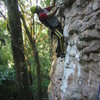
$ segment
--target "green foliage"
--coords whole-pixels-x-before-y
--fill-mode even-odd
[[[51,0],[47,0],[45,1],[47,6],[51,5],[50,4]]]
[[[41,0],[41,4],[43,7],[47,6],[51,6],[50,5],[51,0]]]
[[[8,66],[1,66],[0,71],[0,100],[9,100],[16,99],[17,93],[16,84],[15,73],[14,69],[8,68],[6,67]]]
[[[13,61],[11,49],[10,36],[7,31],[6,29],[6,25],[7,25],[6,21],[2,20],[0,20],[0,39],[1,37],[4,41],[5,39],[5,46],[4,44],[0,50],[0,100],[10,100],[15,99],[17,95],[16,86],[15,71],[13,67],[14,63],[13,65]]]
[[[50,68],[50,57],[49,48],[50,48],[49,46],[48,29],[43,27],[41,24],[37,24],[38,22],[36,19],[34,23],[35,24],[34,27],[35,25],[35,30],[36,44],[39,55],[39,59],[41,66],[41,71],[42,77],[41,75],[42,79],[42,87],[43,91],[42,89],[43,94],[43,98],[48,98],[47,93],[48,86],[50,82],[49,76]],[[33,78],[33,85],[30,87],[34,94],[34,96],[35,100],[37,99],[38,95],[38,87],[37,82],[38,84],[37,80],[37,76],[38,72],[37,74],[36,69],[35,62],[33,56],[31,52],[32,51],[30,46],[28,45],[30,45],[28,41],[27,40],[28,44],[26,43],[25,47],[27,47],[28,53],[28,59],[31,65]],[[47,0],[43,1],[41,0],[42,5],[42,6],[49,5],[50,5],[50,0]],[[29,28],[30,30],[30,25]]]
[[[1,37],[5,40],[6,44],[7,45],[2,46],[2,48],[0,50],[0,100],[16,100],[17,93],[16,84],[15,72],[13,60],[11,48],[10,38],[10,34],[7,32],[6,28],[7,22],[3,20],[0,20],[0,37]],[[42,82],[42,87],[43,97],[46,98],[47,98],[47,92],[49,81],[50,62],[49,43],[48,34],[48,30],[45,28],[39,23],[39,25],[37,25],[37,20],[35,20],[35,30],[36,40],[36,44],[39,54],[39,58],[41,66]],[[30,85],[30,89],[33,91],[35,100],[37,100],[36,99],[38,95],[37,76],[35,63],[34,58],[34,54],[33,56],[32,49],[30,43],[28,39],[25,35],[25,33],[23,29],[23,37],[25,37],[24,41],[24,45],[27,50],[24,51],[27,52],[28,61],[29,61],[31,68],[33,79],[33,83],[31,87]],[[28,1],[29,4],[29,0],[25,1],[27,0],[18,0],[21,2],[22,6],[26,12],[27,11],[30,9],[26,10],[31,6],[26,7],[27,1]],[[28,26],[29,30],[31,26],[31,24],[30,19],[28,17],[30,16],[25,13],[26,15],[25,18],[27,22]],[[49,5],[51,1],[49,0],[44,0],[46,1],[41,0],[42,6]],[[33,0],[30,0],[31,1]],[[5,99],[2,99],[3,98]]]
[[[44,80],[42,77],[42,86],[43,98],[47,98],[48,98],[47,93],[48,84],[50,83],[49,79],[47,78],[48,79],[44,78]],[[34,95],[34,99],[37,100],[38,98],[38,88],[37,79],[34,79],[34,84],[30,86],[30,88],[32,91]],[[45,100],[46,99],[44,99],[44,100]]]
[[[6,21],[4,21],[0,20],[0,33],[3,33],[1,32],[6,30],[6,23],[7,25]]]
[[[0,51],[0,61],[1,59],[0,63],[3,64],[8,64],[9,62],[10,65],[13,64],[12,56],[11,47],[10,49],[10,44],[7,43],[7,40],[6,42],[6,46],[3,46],[1,50]]]

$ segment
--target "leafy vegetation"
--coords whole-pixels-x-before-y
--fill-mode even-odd
[[[16,83],[16,73],[13,59],[11,45],[11,38],[9,31],[7,31],[7,20],[3,19],[2,15],[0,13],[0,38],[1,38],[6,42],[4,43],[3,44],[1,40],[0,43],[0,100],[16,100],[18,99],[17,96],[18,95]],[[50,64],[50,55],[49,51],[50,47],[49,46],[49,42],[48,29],[44,28],[45,27],[41,25],[37,19],[35,19],[34,25],[35,29],[34,30],[34,34],[32,31],[32,37],[34,37],[36,41],[36,45],[39,55],[39,59],[41,66],[41,72],[42,86],[43,98],[47,98],[47,90],[49,82],[49,78]],[[29,40],[26,34],[25,33],[25,29],[23,27],[23,23],[22,26],[23,34],[24,48],[25,52],[25,56],[27,59],[27,66],[30,66],[31,70],[31,73],[33,82],[31,86],[30,87],[30,91],[31,89],[34,95],[35,100],[37,100],[38,94],[37,75],[35,63],[34,54],[32,50],[32,48]],[[32,4],[30,4],[30,1],[33,2],[30,0],[19,0],[19,3],[24,10],[24,13],[21,9],[21,12],[23,12],[25,19],[27,23],[28,28],[31,32],[32,23],[32,20],[30,16],[30,12],[29,10]],[[43,6],[48,5],[50,4],[50,0],[45,0],[45,2],[41,1],[41,5]],[[8,17],[7,18],[8,20]]]

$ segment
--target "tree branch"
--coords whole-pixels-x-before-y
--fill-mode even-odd
[[[7,19],[1,11],[0,12],[0,13],[5,20]]]

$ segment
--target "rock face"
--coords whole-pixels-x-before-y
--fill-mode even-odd
[[[64,3],[63,14],[65,18],[64,23],[64,35],[67,41],[64,43],[67,43],[68,44],[66,48],[66,55],[65,59],[57,58],[59,59],[56,58],[53,60],[50,74],[51,81],[48,89],[49,99],[52,100],[97,100],[97,96],[100,82],[100,0],[57,0],[58,4]]]

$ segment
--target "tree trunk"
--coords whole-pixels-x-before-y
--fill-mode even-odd
[[[41,66],[39,60],[38,52],[36,47],[36,43],[34,38],[32,38],[31,33],[29,31],[24,18],[22,14],[21,17],[21,18],[23,22],[24,27],[26,31],[26,33],[29,39],[32,46],[32,49],[34,53],[35,62],[37,73],[38,87],[38,96],[39,100],[42,100],[42,92],[41,79],[41,71],[40,70]]]
[[[21,23],[20,19],[18,7],[18,3],[17,0],[7,0],[8,18],[9,16],[9,24],[11,36],[11,40],[12,48],[14,63],[16,71],[16,75],[18,90],[18,98],[19,96],[18,100],[31,100],[30,95],[29,88],[28,79],[27,70],[24,54],[23,42],[22,35]]]
[[[31,69],[31,65],[28,59],[28,54],[27,49],[28,48],[24,47],[25,53],[25,58],[28,70],[28,75],[29,83],[30,87],[33,83],[33,81]]]

